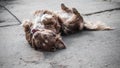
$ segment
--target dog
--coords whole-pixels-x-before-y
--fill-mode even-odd
[[[24,21],[23,24],[24,29],[26,37],[26,39],[31,46],[32,47],[36,50],[41,49],[39,50],[50,51],[56,51],[56,49],[65,49],[66,47],[66,46],[62,39],[61,34],[65,34],[66,35],[74,33],[78,31],[81,31],[85,29],[92,30],[111,30],[112,28],[101,23],[97,23],[85,22],[83,18],[76,8],[70,8],[66,7],[62,2],[61,6],[61,10],[63,11],[58,11],[56,12],[48,10],[36,10],[34,13],[35,18],[34,21]]]
[[[32,46],[33,45],[35,49],[39,49],[47,51],[56,51],[56,49],[62,49],[66,48],[65,44],[64,44],[60,35],[58,34],[57,34],[51,30],[45,29],[41,29],[39,30],[33,34],[32,42]]]
[[[58,49],[65,49],[66,47],[63,41],[61,36],[59,35],[61,34],[58,34],[51,30],[47,29],[43,28],[45,29],[39,28],[33,29],[34,25],[37,25],[35,24],[31,21],[29,20],[27,20],[23,22],[24,31],[25,33],[26,39],[33,49],[34,48],[36,50],[40,50],[53,52],[57,50]]]

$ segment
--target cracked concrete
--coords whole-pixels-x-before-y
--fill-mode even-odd
[[[120,10],[113,10],[115,11],[108,12],[104,12],[87,16],[83,16],[86,21],[93,21],[91,22],[101,21],[115,28],[115,30],[109,31],[84,31],[73,34],[68,36],[64,36],[63,39],[67,45],[67,49],[56,51],[58,52],[46,52],[36,51],[30,47],[25,39],[25,36],[22,27],[18,25],[14,26],[4,27],[0,27],[0,68],[120,68],[120,22]],[[44,9],[59,10],[59,7],[60,3],[64,3],[68,6],[75,7],[78,9],[81,14],[87,14],[102,11],[116,8],[120,8],[120,6],[118,2],[113,2],[97,0],[84,0],[86,1],[80,0],[54,0],[56,1],[50,0],[44,0],[46,1],[40,0],[33,0],[35,1],[27,0],[13,0],[5,4],[1,3],[4,5],[13,13],[21,20],[28,18],[32,19],[32,12],[37,9]],[[17,24],[18,22],[17,20],[6,11],[5,10],[0,8],[0,26]]]
[[[120,6],[119,8],[116,8],[105,10],[100,11],[91,13],[85,14],[83,14],[83,16],[87,16],[97,14],[105,12],[115,11],[116,10],[120,10]]]

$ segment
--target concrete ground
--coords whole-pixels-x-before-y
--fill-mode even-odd
[[[32,13],[34,10],[41,9],[60,10],[60,3],[64,3],[68,6],[72,7],[76,7],[83,16],[86,22],[87,21],[93,21],[91,22],[101,21],[115,28],[115,30],[107,31],[86,31],[78,32],[78,33],[63,37],[64,40],[67,45],[67,49],[61,50],[54,52],[46,52],[36,51],[30,47],[25,39],[25,34],[24,36],[23,28],[19,25],[15,25],[20,23],[2,7],[0,7],[0,68],[120,68],[120,1],[114,0],[0,0],[0,4],[4,5],[5,6],[22,21],[23,20],[27,18],[32,19]],[[6,25],[12,25],[7,27]]]

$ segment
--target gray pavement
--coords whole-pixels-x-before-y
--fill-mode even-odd
[[[56,10],[60,10],[60,3],[64,3],[68,6],[72,7],[76,7],[83,16],[86,21],[93,21],[91,22],[101,21],[115,28],[115,30],[109,31],[84,31],[80,32],[67,36],[63,36],[63,39],[67,45],[67,49],[61,50],[54,52],[46,52],[36,51],[30,47],[25,39],[25,35],[24,34],[23,29],[20,25],[14,25],[14,24],[18,24],[19,22],[7,12],[7,11],[0,7],[0,26],[11,25],[15,26],[4,27],[0,27],[0,68],[120,68],[120,19],[120,10],[116,10],[115,8],[120,8],[120,1],[118,0],[69,0],[20,0],[9,0],[11,1],[5,0],[6,1],[0,0],[0,4],[4,5],[22,21],[23,20],[27,18],[32,19],[32,12],[37,9],[45,9]],[[105,11],[100,13],[94,14],[95,12],[99,12],[100,11]],[[91,14],[89,13],[93,13],[92,15],[85,16],[85,14]],[[109,12],[110,9],[114,9],[110,11]]]

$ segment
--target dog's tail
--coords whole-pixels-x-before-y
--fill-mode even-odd
[[[84,25],[85,29],[90,30],[96,30],[94,31],[101,30],[113,30],[113,28],[109,26],[106,25],[106,24],[99,21],[95,23],[89,22],[85,22]]]

